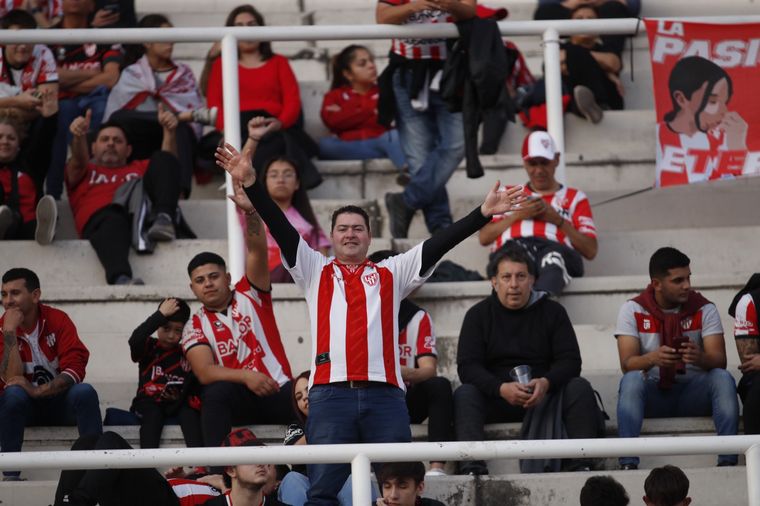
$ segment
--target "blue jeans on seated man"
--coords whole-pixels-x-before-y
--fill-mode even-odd
[[[50,165],[48,169],[46,185],[46,193],[59,200],[63,191],[64,173],[67,152],[72,136],[69,127],[72,121],[77,117],[84,115],[89,108],[93,112],[89,130],[93,132],[100,126],[110,90],[104,85],[100,85],[87,94],[59,101],[58,123],[56,135],[53,142]]]
[[[411,433],[404,391],[396,386],[380,383],[372,383],[367,388],[351,388],[347,386],[330,384],[313,386],[309,391],[309,414],[306,424],[306,438],[309,444],[342,444],[365,443],[411,442]],[[351,471],[349,464],[308,464],[307,469],[311,483],[306,504],[310,506],[338,505],[338,495]]]
[[[644,418],[685,417],[712,416],[718,435],[736,435],[738,430],[739,409],[734,378],[726,369],[717,368],[706,372],[694,375],[689,381],[676,382],[668,391],[658,388],[658,379],[646,376],[640,371],[630,371],[623,376],[620,382],[617,412],[619,438],[639,437]],[[718,455],[718,464],[735,465],[737,461],[737,455]],[[623,457],[619,459],[621,466],[628,464],[638,465],[639,457]]]
[[[42,399],[33,399],[19,386],[8,386],[0,396],[0,449],[4,452],[21,452],[25,426],[71,426],[76,425],[80,436],[102,433],[102,423],[97,392],[90,384],[82,383],[72,386],[64,392],[56,396]],[[19,471],[6,472],[2,473],[7,476],[19,476]]]
[[[464,156],[464,138],[462,114],[449,112],[447,105],[438,92],[430,91],[428,95],[428,107],[424,112],[413,108],[411,102],[412,70],[398,69],[393,76],[393,90],[395,95],[396,117],[402,147],[405,154],[412,180],[404,189],[404,201],[408,207],[423,210],[427,227],[430,232],[451,224],[452,220],[448,197],[445,186]]]
[[[306,503],[307,497],[307,493],[311,485],[308,477],[296,471],[291,471],[285,475],[278,488],[278,500],[281,502],[290,506],[302,506]],[[349,475],[339,492],[337,496],[339,506],[350,506],[353,504],[352,495],[352,486],[351,475]],[[374,505],[379,496],[377,487],[371,487],[372,501]]]
[[[359,140],[343,140],[334,136],[324,137],[319,140],[320,159],[328,160],[361,160],[381,158],[389,158],[399,171],[406,166],[406,159],[400,143],[398,130],[392,129],[375,138]]]

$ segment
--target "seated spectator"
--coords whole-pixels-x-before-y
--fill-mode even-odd
[[[438,363],[436,344],[436,339],[430,314],[406,298],[401,301],[398,318],[399,336],[399,357],[401,365],[401,375],[406,385],[406,401],[411,423],[418,424],[428,420],[428,442],[452,441],[453,433],[453,400],[451,383],[446,377],[436,375]],[[399,253],[389,250],[382,250],[369,255],[368,259],[376,264]],[[441,476],[446,474],[444,470],[445,462],[432,461],[427,476]]]
[[[618,110],[623,109],[624,88],[619,76],[622,66],[620,54],[604,43],[599,36],[592,34],[581,34],[571,36],[568,41],[562,44],[560,52],[560,59],[564,85],[572,92],[573,100],[570,108],[593,123],[599,123],[603,117],[603,110]],[[599,17],[595,8],[588,5],[574,9],[571,19],[595,19]]]
[[[734,379],[726,369],[726,353],[721,319],[716,306],[691,288],[690,258],[672,246],[657,249],[650,259],[649,266],[650,284],[641,294],[623,304],[619,312],[615,334],[623,376],[620,382],[617,412],[619,437],[639,437],[643,418],[712,416],[718,435],[737,435],[739,412]],[[638,469],[639,457],[624,457],[619,459],[622,470]],[[737,464],[737,455],[718,455],[718,466],[732,466]]]
[[[96,504],[103,506],[142,505],[151,506],[200,506],[210,499],[221,494],[220,490],[213,485],[222,486],[217,479],[222,477],[211,475],[196,479],[181,477],[165,478],[154,468],[130,469],[119,469],[65,470],[61,472],[55,496],[54,506],[92,506]],[[131,450],[131,446],[124,438],[114,432],[108,431],[99,436],[84,436],[77,439],[70,450]]]
[[[238,41],[238,60],[240,107],[240,121],[241,127],[257,116],[272,117],[277,119],[275,127],[262,138],[254,155],[253,164],[260,171],[267,161],[278,156],[286,156],[296,161],[301,169],[301,181],[306,190],[321,184],[321,176],[311,161],[318,153],[318,145],[304,132],[299,85],[286,57],[273,53],[270,42]],[[222,91],[222,61],[213,47],[206,63],[208,78],[206,94],[208,109],[216,107],[219,112],[216,123],[217,130],[222,133],[224,126]],[[264,18],[252,5],[244,4],[233,9],[227,17],[226,26],[264,26]],[[248,139],[247,130],[243,130],[241,145]]]
[[[760,273],[754,273],[744,288],[734,298],[729,308],[729,314],[735,319],[734,328],[734,334],[736,346],[741,363],[739,368],[742,373],[737,389],[743,405],[744,434],[760,434],[760,374],[760,323],[757,309],[760,305]]]
[[[74,120],[69,127],[72,133],[71,156],[66,168],[66,184],[77,230],[81,237],[90,241],[105,269],[107,284],[143,284],[142,279],[134,278],[128,259],[130,245],[133,241],[133,234],[137,234],[143,246],[145,241],[170,241],[176,237],[175,223],[179,191],[179,163],[176,157],[176,144],[174,134],[178,121],[172,113],[160,107],[158,117],[163,129],[162,149],[147,159],[128,161],[132,149],[124,129],[116,123],[101,123],[91,147],[92,159],[86,138],[92,115],[90,111]],[[133,180],[141,180],[142,190],[151,203],[152,225],[143,236],[139,210],[131,208],[129,196],[121,199],[125,204],[115,202],[116,193],[130,193],[136,189],[124,185]],[[136,212],[139,218],[134,226],[132,217]]]
[[[578,189],[567,187],[557,181],[554,176],[560,155],[550,135],[546,132],[538,131],[528,135],[523,144],[523,163],[529,178],[526,188],[530,200],[518,210],[494,217],[491,223],[482,228],[479,234],[480,243],[485,246],[490,245],[493,252],[511,243],[517,243],[526,249],[532,262],[532,268],[537,277],[535,289],[558,297],[573,277],[583,276],[583,257],[590,260],[596,256],[598,249],[595,226],[590,205],[585,194]]]
[[[400,143],[397,130],[388,128],[378,123],[378,108],[379,89],[377,85],[377,70],[373,55],[365,46],[349,45],[332,59],[332,81],[330,90],[324,97],[321,110],[321,119],[334,135],[319,140],[320,158],[328,160],[342,160],[382,158],[389,158],[401,173],[397,179],[400,184],[405,184],[409,181],[408,167]]]
[[[178,416],[185,442],[188,447],[202,447],[203,443],[201,431],[199,410],[200,402],[196,391],[197,383],[183,354],[180,345],[183,329],[190,316],[190,309],[186,302],[180,299],[168,298],[159,305],[158,310],[134,330],[129,340],[132,361],[139,364],[139,383],[136,397],[133,401],[131,409],[140,419],[140,448],[158,448],[163,428],[167,417]],[[157,339],[150,337],[156,331]]]
[[[301,186],[300,173],[298,166],[295,162],[285,157],[279,157],[269,161],[262,172],[262,176],[266,184],[267,193],[283,212],[289,221],[304,239],[310,247],[327,255],[331,246],[331,242],[319,225],[311,205],[306,189]],[[282,264],[280,249],[267,227],[268,264],[272,283],[292,283],[293,279]]]
[[[30,155],[35,157],[35,164],[27,168],[27,172],[34,180],[37,194],[41,195],[44,181],[50,161],[52,141],[56,133],[58,105],[58,76],[53,54],[46,45],[8,44],[3,46],[0,55],[0,108],[4,109],[9,108],[18,119],[21,127],[19,132],[24,139],[19,155],[21,160],[28,160]],[[20,10],[12,10],[0,22],[0,29],[33,29],[37,27],[35,20],[28,12]]]
[[[425,488],[424,478],[425,474],[425,468],[422,462],[401,462],[397,463],[386,463],[382,465],[377,475],[378,480],[382,493],[382,498],[376,500],[376,506],[445,506],[441,502],[433,499],[420,497]]]
[[[137,22],[135,10],[134,0],[95,0],[95,12],[91,21],[92,28],[133,28],[137,26]]]
[[[34,18],[37,25],[42,28],[50,28],[60,21],[63,14],[63,2],[59,0],[20,0],[13,0],[15,7],[28,11]]]
[[[287,446],[307,444],[305,433],[306,421],[309,414],[308,388],[310,371],[304,371],[293,380],[292,397],[293,408],[297,421],[289,425],[285,435],[283,444]],[[303,506],[307,500],[307,492],[311,485],[305,465],[293,465],[291,471],[285,475],[278,491],[278,499],[284,503],[293,506]],[[337,496],[338,506],[349,506],[353,505],[352,492],[352,478],[349,474]],[[378,496],[377,491],[373,486],[372,491],[372,500],[376,500]]]
[[[628,506],[631,501],[624,487],[611,476],[591,476],[585,483],[580,494],[580,506]]]
[[[274,316],[266,252],[266,237],[263,231],[263,223],[243,192],[242,187],[236,186],[233,198],[240,209],[246,213],[246,239],[247,253],[245,275],[230,289],[231,280],[224,261],[220,256],[209,252],[198,253],[188,264],[190,287],[202,306],[185,326],[182,347],[193,372],[202,385],[201,415],[204,444],[208,447],[218,446],[234,424],[269,423],[289,423],[293,416],[290,400],[291,379],[292,375]]]
[[[142,45],[144,53],[136,62],[125,68],[109,96],[104,115],[105,121],[117,121],[127,130],[133,145],[133,156],[138,159],[146,158],[161,146],[162,134],[161,127],[156,118],[159,102],[176,114],[179,122],[176,134],[178,155],[181,167],[181,190],[184,197],[189,197],[197,142],[200,138],[203,124],[215,124],[216,109],[207,110],[198,88],[192,69],[183,63],[176,62],[172,59],[173,43],[147,43]],[[173,27],[168,19],[161,14],[150,14],[140,19],[139,28]]]
[[[523,421],[520,439],[561,439],[564,435],[571,439],[604,437],[604,423],[589,382],[581,377],[581,357],[575,332],[564,308],[541,292],[534,291],[534,270],[525,250],[512,243],[496,253],[489,263],[487,271],[493,288],[492,294],[468,310],[462,323],[457,354],[458,371],[462,384],[454,393],[455,423],[458,441],[481,441],[485,440],[484,423]],[[551,461],[521,460],[521,471],[526,472],[560,471],[560,459]],[[479,475],[488,473],[485,461],[462,462],[461,472]],[[528,383],[516,381],[510,373],[516,366],[530,365],[532,378]],[[591,459],[574,459],[563,462],[566,470],[589,470],[592,465]],[[561,416],[563,431],[559,433],[551,427],[557,416]]]
[[[57,218],[57,206],[51,196],[44,196],[38,203],[36,190],[33,180],[24,170],[24,160],[19,159],[20,149],[20,137],[17,122],[7,116],[0,118],[0,240],[27,240],[34,239],[41,245],[49,244],[53,240]]]
[[[643,499],[646,506],[689,506],[693,500],[688,496],[689,485],[689,481],[686,475],[680,468],[670,465],[666,465],[662,467],[653,469],[645,480],[644,488],[646,494]]]
[[[61,197],[64,185],[64,169],[66,161],[67,149],[71,141],[69,126],[76,117],[84,115],[87,110],[92,111],[91,130],[97,130],[102,120],[110,89],[116,84],[123,59],[119,45],[84,43],[86,44],[54,44],[49,47],[56,57],[59,80],[59,105],[58,124],[46,180],[46,193],[51,195],[58,201]],[[59,22],[52,26],[53,29],[83,29],[90,28],[89,17],[94,7],[92,1],[66,0],[62,2],[63,15]]]
[[[77,425],[80,435],[96,435],[102,433],[102,426],[98,395],[92,386],[83,382],[90,353],[78,336],[76,328],[67,313],[40,302],[42,294],[38,276],[27,268],[13,268],[3,274],[1,291],[4,313],[0,320],[2,339],[0,343],[0,387],[0,447],[4,453],[21,451],[25,427],[29,425]],[[20,472],[4,470],[4,481],[20,480]]]

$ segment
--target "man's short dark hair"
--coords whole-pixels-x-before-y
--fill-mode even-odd
[[[378,263],[386,259],[399,254],[400,253],[396,251],[391,249],[384,250],[379,250],[374,252],[368,256],[368,260],[374,263]]]
[[[686,475],[680,468],[670,465],[665,466],[653,469],[646,479],[644,485],[645,493],[649,501],[658,506],[673,506],[683,501],[688,495],[689,485],[689,481]]]
[[[626,506],[630,503],[630,499],[624,487],[611,476],[592,476],[587,480],[582,489],[580,495],[580,506]]]
[[[212,264],[220,266],[226,272],[226,264],[223,258],[218,254],[211,252],[202,252],[193,257],[188,264],[187,269],[188,275],[191,276],[193,271],[200,266],[208,264]]]
[[[649,274],[651,279],[660,279],[668,276],[668,270],[677,268],[688,267],[690,264],[690,258],[677,249],[672,247],[662,247],[651,256],[649,264]]]
[[[12,26],[16,26],[22,29],[36,29],[38,25],[33,15],[26,11],[21,9],[15,9],[10,11],[4,16],[0,22],[0,28],[4,29],[8,29]]]
[[[12,268],[5,272],[2,278],[2,284],[21,279],[25,280],[25,285],[28,291],[31,292],[40,288],[40,280],[36,273],[29,269],[25,268]]]
[[[529,274],[535,275],[534,269],[533,260],[524,247],[514,241],[508,241],[503,247],[491,254],[487,268],[487,276],[490,278],[496,277],[498,273],[498,268],[501,262],[507,260],[516,263],[526,264]]]
[[[425,474],[425,468],[423,462],[396,462],[392,463],[383,463],[377,476],[378,483],[382,488],[382,484],[393,479],[404,479],[411,478],[416,484],[423,483]]]
[[[118,122],[114,121],[108,121],[100,124],[93,136],[92,141],[93,142],[98,139],[99,134],[105,129],[110,128],[116,128],[121,130],[125,138],[128,145],[131,145],[130,138],[129,134],[125,126]]]
[[[357,214],[363,217],[368,233],[370,232],[369,216],[367,212],[362,208],[358,206],[354,205],[347,205],[339,208],[334,211],[331,218],[331,232],[335,227],[338,216],[345,214]]]
[[[179,307],[177,311],[173,314],[165,318],[170,322],[176,322],[184,324],[189,320],[190,314],[190,307],[184,300],[179,298],[174,298],[177,302]],[[159,308],[161,304],[160,302]]]

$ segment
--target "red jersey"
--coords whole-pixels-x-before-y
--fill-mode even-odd
[[[427,355],[437,357],[436,345],[436,339],[433,330],[432,321],[428,313],[424,309],[416,312],[404,329],[399,332],[399,348],[400,366],[405,367],[412,368],[416,367],[416,361],[419,357]]]
[[[73,211],[75,224],[78,232],[81,235],[85,226],[94,213],[111,203],[118,188],[124,183],[133,179],[142,178],[148,168],[149,160],[135,160],[125,166],[119,167],[107,167],[99,166],[93,163],[88,163],[86,174],[76,185],[68,188],[69,201]]]
[[[204,504],[209,500],[220,495],[220,491],[206,483],[198,481],[176,478],[172,478],[167,480],[178,499],[180,506],[200,506]]]
[[[341,139],[346,141],[372,139],[385,133],[388,129],[378,123],[378,116],[377,109],[379,94],[379,89],[376,85],[364,94],[356,92],[350,85],[330,90],[324,97],[321,110],[321,118],[326,126]]]
[[[530,191],[530,196],[542,198],[547,204],[552,206],[563,218],[571,223],[576,230],[589,237],[596,238],[596,230],[590,205],[585,194],[580,190],[563,186],[555,193],[544,195],[530,190],[526,184],[526,193]],[[538,237],[561,243],[571,248],[574,248],[568,237],[562,232],[555,225],[539,219],[525,219],[514,223],[498,237],[491,247],[492,251],[496,251],[509,239],[524,237]],[[505,219],[506,215],[497,215],[492,218],[493,223]]]
[[[0,0],[0,17],[4,17],[6,14],[12,10],[21,8],[25,2],[22,0]]]
[[[287,59],[280,55],[275,54],[260,67],[256,68],[248,68],[238,65],[240,111],[258,110],[264,110],[281,121],[285,129],[295,125],[301,110],[300,91],[294,74]],[[216,127],[219,131],[223,130],[224,122],[222,98],[222,71],[221,58],[217,58],[212,66],[208,82],[206,98],[208,107],[218,107],[218,114]],[[244,131],[246,125],[241,125]]]
[[[22,172],[16,172],[18,184],[19,202],[19,212],[24,223],[31,221],[36,219],[36,190],[35,185],[30,176]],[[0,184],[4,192],[5,198],[4,204],[8,204],[8,199],[11,193],[12,187],[11,175],[12,173],[10,167],[0,167]]]
[[[42,84],[57,82],[58,77],[55,60],[52,53],[48,47],[43,45],[35,45],[32,51],[32,55],[27,63],[20,69],[13,69],[5,60],[5,49],[0,50],[0,83],[3,83],[20,87],[22,91],[33,89]]]
[[[106,64],[113,62],[121,65],[123,61],[120,45],[115,45],[86,43],[68,45],[58,44],[50,46],[59,67],[69,70],[93,70],[102,71]],[[81,95],[71,91],[61,89],[59,92],[59,100],[75,97]],[[61,24],[59,23],[52,28],[62,28]]]
[[[47,383],[60,374],[66,374],[76,383],[81,383],[85,376],[85,371],[89,356],[89,352],[80,339],[74,324],[65,312],[39,303],[39,317],[34,329],[24,329],[19,327],[16,331],[19,352],[24,369],[24,375],[32,384],[41,385]],[[0,356],[4,351],[4,342],[0,338]],[[0,336],[2,336],[2,323],[5,317],[0,317]],[[0,385],[6,385],[0,377]]]
[[[447,52],[446,39],[392,39],[391,51],[396,54],[405,58],[417,60],[424,59],[441,60],[445,60],[447,56]],[[435,9],[427,9],[411,14],[401,25],[449,23],[454,21],[453,17],[446,11]],[[380,0],[381,2],[395,6],[409,3],[413,0]]]
[[[755,337],[760,337],[760,333],[757,312],[752,295],[748,293],[742,296],[737,304],[735,312],[734,336],[738,338]]]
[[[352,380],[384,382],[403,388],[398,353],[399,334],[398,323],[400,302],[424,282],[434,269],[420,276],[422,248],[421,244],[403,254],[391,257],[377,264],[366,260],[355,271],[313,250],[301,238],[298,248],[295,267],[286,266],[294,280],[304,291],[310,315],[312,351],[310,386]]]
[[[185,326],[181,343],[184,353],[198,345],[206,345],[210,347],[214,355],[216,363],[228,368],[253,370],[264,374],[275,380],[281,386],[292,379],[292,373],[287,359],[274,316],[271,293],[259,290],[251,285],[244,275],[236,285],[226,314],[209,310],[203,307],[195,313]]]

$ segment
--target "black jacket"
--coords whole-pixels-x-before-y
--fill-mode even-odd
[[[483,176],[484,172],[478,158],[478,146],[477,141],[478,129],[484,110],[493,108],[507,95],[506,82],[509,71],[509,64],[506,51],[496,21],[476,18],[456,22],[460,37],[447,57],[441,84],[441,95],[448,102],[450,111],[462,111],[465,142],[465,154],[468,177],[475,178]]]

